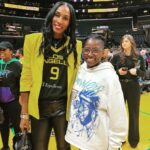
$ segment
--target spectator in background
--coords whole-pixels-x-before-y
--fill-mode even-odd
[[[113,57],[113,53],[111,52],[109,48],[105,48],[104,50],[103,61],[111,61]]]
[[[123,141],[125,141],[127,133],[127,126],[128,126],[126,110],[121,87],[118,77],[111,63],[103,60],[106,56],[105,57],[104,43],[103,39],[97,35],[93,35],[88,37],[85,43],[83,50],[84,63],[80,67],[73,87],[72,94],[72,100],[70,110],[70,116],[67,131],[65,138],[68,142],[81,149],[82,150],[118,150],[121,146]]]
[[[144,60],[145,66],[146,68],[147,62],[146,63],[147,58],[147,50],[146,49],[142,49],[140,52],[141,57],[142,56]]]
[[[150,79],[150,52],[147,51],[146,55],[147,55],[146,63],[146,67],[149,73],[148,75],[149,81]]]
[[[10,122],[13,128],[14,128],[15,134],[20,132],[20,128],[19,126],[20,120],[20,116],[21,108],[19,102],[19,84],[21,73],[21,69],[22,67],[20,63],[17,59],[12,57],[14,48],[13,49],[13,45],[10,42],[6,41],[4,41],[0,43],[1,60],[0,61],[0,107],[2,107],[4,114],[4,121],[1,126],[1,135],[3,144],[3,148],[0,150],[9,150],[8,140],[9,138],[9,128]]]
[[[150,71],[150,51],[147,51],[147,60],[146,58],[147,65],[147,69],[149,69]]]
[[[66,116],[66,110],[70,104],[70,96],[72,88],[75,78],[77,70],[81,60],[82,43],[76,40],[75,32],[76,26],[75,12],[71,4],[64,2],[60,1],[55,4],[46,17],[42,33],[37,33],[25,36],[24,49],[24,54],[23,69],[21,77],[21,85],[21,103],[22,107],[21,120],[20,126],[22,130],[27,129],[29,130],[29,115],[31,115],[31,119],[32,141],[34,150],[47,150],[51,132],[53,127],[55,133],[56,141],[58,150],[66,150],[70,149],[70,147],[65,140],[64,137],[66,130],[67,125]]]
[[[140,88],[138,80],[139,77],[143,77],[145,74],[145,66],[143,57],[140,55],[136,48],[136,44],[134,39],[132,35],[127,34],[122,37],[120,45],[121,47],[121,52],[114,56],[112,60],[112,64],[114,65],[115,69],[119,76],[119,77],[122,87],[125,102],[127,101],[129,113],[129,125],[128,140],[132,148],[138,147],[137,146],[138,144],[140,139],[139,132],[139,117],[140,97]]]
[[[146,82],[143,82],[143,89],[141,90],[149,92],[150,90],[150,83],[149,85],[148,80],[150,80],[150,55],[147,49],[142,49],[140,52],[141,55],[143,56],[146,68],[146,73],[144,79],[142,79]]]
[[[23,48],[19,48],[21,49],[17,49],[15,55],[16,58],[20,60],[19,61],[21,62],[22,65],[23,61]]]

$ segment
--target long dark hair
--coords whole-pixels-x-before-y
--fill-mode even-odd
[[[69,35],[70,39],[67,49],[68,47],[68,51],[69,51],[66,57],[68,57],[69,54],[73,52],[74,53],[75,65],[77,64],[77,60],[76,43],[76,38],[75,34],[76,26],[76,18],[74,9],[71,4],[70,4],[66,2],[60,1],[56,3],[53,7],[48,13],[45,19],[45,21],[42,29],[43,37],[40,49],[39,50],[39,54],[44,53],[44,56],[46,60],[48,55],[49,50],[48,48],[52,45],[52,41],[54,34],[52,27],[52,20],[54,16],[56,11],[60,6],[64,5],[68,7],[70,11],[70,22],[68,27],[64,33],[63,39],[64,37],[65,39],[67,35],[68,37]]]
[[[121,58],[121,63],[124,63],[125,59],[125,55],[124,50],[122,46],[122,43],[125,38],[129,40],[131,44],[131,55],[133,59],[134,63],[137,63],[138,59],[138,52],[136,47],[136,43],[132,35],[128,34],[124,34],[126,35],[122,36],[120,43],[121,48],[120,46],[121,50],[120,56]]]

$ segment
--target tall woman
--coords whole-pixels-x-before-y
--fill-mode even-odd
[[[120,81],[122,86],[122,88],[124,95],[125,102],[127,101],[129,113],[129,125],[128,140],[131,146],[131,147],[135,148],[137,145],[139,141],[139,117],[140,97],[140,87],[138,82],[138,78],[144,76],[145,72],[145,67],[143,58],[140,56],[136,48],[136,44],[134,39],[132,35],[127,34],[122,37],[120,45],[121,47],[121,52],[115,56],[114,57],[112,61],[113,64],[119,76]]]
[[[75,27],[76,22],[75,15],[73,7],[69,4],[65,2],[57,2],[50,11],[47,16],[45,20],[43,31],[42,33],[37,33],[25,36],[24,50],[24,54],[23,69],[21,77],[21,94],[22,106],[21,123],[20,125],[23,131],[25,128],[29,129],[29,115],[31,115],[31,124],[33,147],[34,150],[47,150],[51,131],[54,129],[56,138],[57,146],[57,150],[68,150],[69,148],[68,144],[65,142],[64,137],[66,129],[67,124],[66,119],[66,110],[69,105],[71,89],[75,78],[78,67],[80,63],[82,45],[81,42],[76,40],[75,33]]]

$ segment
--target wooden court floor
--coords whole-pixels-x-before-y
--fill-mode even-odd
[[[150,150],[150,91],[149,93],[145,93],[141,95],[140,112],[140,142],[136,148],[134,150]],[[55,137],[51,137],[51,140],[49,146],[49,150],[56,150]],[[127,143],[123,145],[122,149],[125,150],[132,150],[134,149],[130,147],[130,146],[127,141]],[[11,143],[12,136],[12,132],[10,136],[10,140],[9,144],[11,148],[11,150],[12,150],[12,141]],[[0,137],[0,149],[2,146],[2,142]],[[79,150],[74,147],[72,147],[72,150]]]

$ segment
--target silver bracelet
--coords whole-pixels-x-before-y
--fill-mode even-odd
[[[21,119],[25,119],[29,120],[29,115],[27,114],[21,114],[20,117]]]

